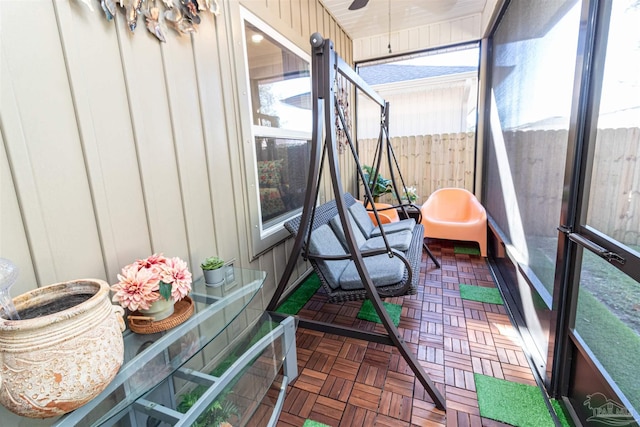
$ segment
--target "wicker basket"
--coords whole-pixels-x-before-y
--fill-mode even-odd
[[[192,299],[188,295],[185,298],[175,303],[174,308],[174,313],[170,316],[162,320],[156,321],[151,317],[143,316],[140,312],[136,311],[130,314],[127,319],[129,327],[133,332],[140,334],[151,334],[167,330],[179,325],[186,321],[194,312],[194,304]]]

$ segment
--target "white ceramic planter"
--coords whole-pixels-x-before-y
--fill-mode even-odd
[[[117,373],[123,361],[123,336],[124,324],[122,307],[111,304],[108,283],[92,278],[49,285],[23,294],[12,300],[19,314],[31,309],[87,297],[87,299],[66,309],[26,320],[12,320],[0,319],[0,403],[16,414],[34,418],[44,418],[56,416],[72,411],[89,401],[103,390],[112,380]]]
[[[174,312],[174,306],[175,302],[171,299],[167,300],[161,297],[160,299],[152,303],[149,309],[139,309],[140,314],[147,316],[153,317],[155,321],[159,321],[167,318],[171,316]]]
[[[206,286],[219,286],[224,284],[226,268],[222,267],[214,270],[203,270],[205,281]]]

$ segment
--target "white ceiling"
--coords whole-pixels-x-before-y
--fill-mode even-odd
[[[404,29],[412,28],[434,23],[482,13],[486,7],[487,0],[370,0],[364,8],[353,11],[347,9],[353,0],[320,0],[352,39],[374,36]],[[389,24],[389,14],[391,19]]]

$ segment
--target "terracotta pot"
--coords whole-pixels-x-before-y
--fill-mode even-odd
[[[44,418],[58,416],[78,408],[99,394],[114,378],[123,362],[123,351],[124,309],[110,303],[109,286],[105,281],[94,279],[83,279],[50,285],[23,294],[13,299],[14,305],[23,320],[0,319],[0,403],[16,414],[33,418]],[[30,310],[41,311],[49,308],[51,314],[42,313],[28,319]]]

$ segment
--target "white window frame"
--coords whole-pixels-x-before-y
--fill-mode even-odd
[[[240,30],[242,41],[242,67],[238,73],[244,72],[244,76],[239,76],[245,80],[240,86],[242,129],[244,136],[244,153],[249,199],[252,251],[253,257],[256,257],[290,236],[289,232],[283,227],[283,223],[301,214],[301,210],[297,210],[275,222],[265,227],[262,220],[262,216],[257,169],[257,156],[255,150],[255,143],[256,137],[267,137],[311,141],[312,135],[312,126],[307,132],[257,125],[253,124],[253,111],[250,87],[250,81],[245,24],[247,22],[259,29],[285,48],[293,53],[308,64],[311,73],[311,56],[285,37],[268,24],[240,5]]]

